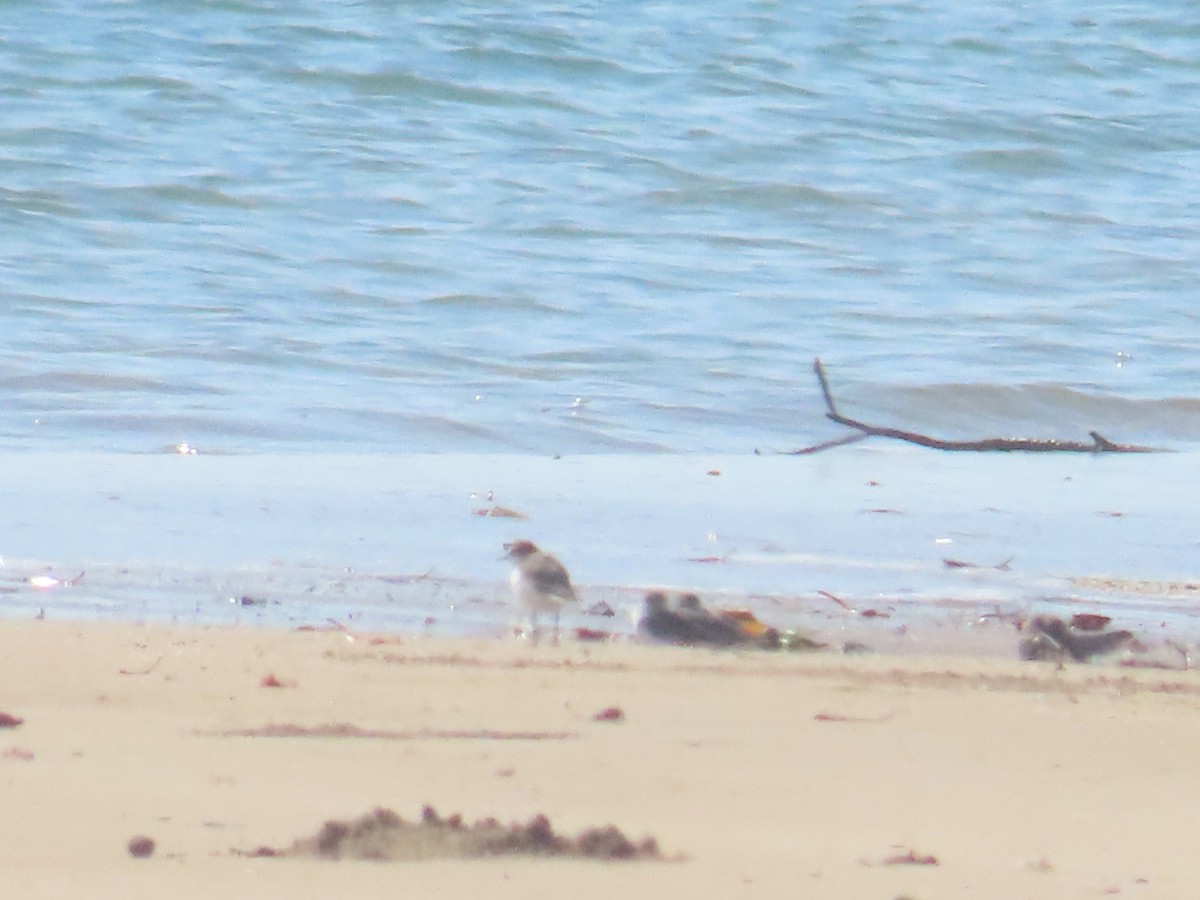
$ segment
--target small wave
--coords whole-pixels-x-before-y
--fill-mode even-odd
[[[449,293],[430,296],[419,301],[422,306],[486,310],[490,312],[529,312],[555,314],[563,314],[568,310],[529,294],[489,294]]]
[[[1036,177],[1056,174],[1067,168],[1067,163],[1060,154],[1055,151],[1039,148],[973,150],[957,156],[958,164],[963,168],[987,172]]]
[[[383,69],[361,72],[338,68],[295,68],[282,72],[283,80],[312,86],[325,84],[341,86],[363,96],[376,97],[394,97],[407,100],[426,100],[477,107],[511,108],[528,107],[559,111],[580,111],[579,107],[565,98],[540,91],[511,90],[442,77],[430,77],[403,69]]]
[[[131,195],[142,193],[149,197],[171,203],[177,203],[192,206],[228,207],[248,210],[258,208],[262,203],[258,200],[251,201],[217,188],[193,183],[158,183],[126,188]]]
[[[202,394],[217,396],[226,395],[227,391],[214,386],[199,384],[193,381],[179,382],[101,372],[63,371],[0,376],[0,388],[9,389],[33,395],[85,395],[130,394],[179,395]]]
[[[752,184],[705,184],[692,187],[658,190],[649,193],[648,197],[657,204],[667,206],[731,207],[762,211],[811,207],[841,208],[891,206],[884,197],[856,191],[843,191],[816,187],[804,184],[784,184],[764,182]]]
[[[1085,440],[1091,431],[1098,431],[1111,440],[1122,443],[1170,439],[1191,442],[1200,441],[1200,398],[1129,398],[1089,392],[1061,384],[1034,384],[1015,386],[973,383],[899,387],[878,385],[870,392],[856,391],[870,411],[885,418],[886,424],[916,431],[931,430],[948,439],[999,437],[1030,437]],[[862,406],[846,414],[866,419]]]

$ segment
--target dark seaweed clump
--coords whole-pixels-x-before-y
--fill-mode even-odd
[[[546,816],[536,815],[526,823],[502,824],[492,817],[467,825],[458,814],[443,818],[430,806],[425,806],[420,821],[407,821],[390,809],[379,808],[355,820],[331,820],[326,822],[314,836],[298,840],[289,848],[281,850],[264,847],[245,855],[265,857],[282,856],[306,856],[332,860],[351,859],[385,861],[410,861],[439,858],[477,858],[520,855],[526,856],[580,858],[611,861],[662,858],[657,843],[652,837],[634,843],[614,826],[591,828],[572,838],[557,834]]]

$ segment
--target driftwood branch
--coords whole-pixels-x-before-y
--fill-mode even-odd
[[[826,406],[826,417],[832,421],[856,430],[860,433],[844,440],[832,441],[790,452],[792,454],[807,454],[870,436],[886,437],[905,441],[929,448],[950,451],[1051,452],[1097,452],[1134,453],[1160,452],[1158,448],[1114,443],[1093,430],[1089,432],[1092,442],[1067,441],[1055,439],[1009,438],[992,438],[969,441],[948,441],[905,430],[871,425],[842,415],[837,410],[821,361],[817,357],[812,365],[819,382]]]

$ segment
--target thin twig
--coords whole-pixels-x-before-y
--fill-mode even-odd
[[[819,381],[826,407],[826,417],[839,424],[855,429],[863,436],[877,436],[897,439],[933,449],[949,451],[1052,452],[1096,452],[1137,453],[1162,452],[1160,448],[1138,445],[1120,444],[1110,441],[1095,431],[1089,432],[1092,442],[1069,441],[1054,439],[1015,438],[992,438],[969,441],[948,441],[906,430],[872,425],[841,415],[837,409],[820,358],[813,362],[813,369]],[[836,441],[795,452],[808,453],[831,446],[837,446]]]
[[[790,451],[786,451],[785,455],[805,455],[819,452],[836,447],[858,442],[864,440],[871,435],[864,433],[858,433],[843,437],[822,442],[818,444]]]
[[[157,666],[162,662],[163,657],[159,656],[150,666],[145,669],[139,670],[133,670],[122,668],[118,670],[119,674],[126,675],[147,675],[154,671]]]
[[[817,594],[831,600],[843,609],[852,612],[856,611],[852,607],[843,600],[830,592],[823,590],[818,590]]]

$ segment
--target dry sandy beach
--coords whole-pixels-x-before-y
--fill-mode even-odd
[[[10,897],[576,896],[811,897],[1183,897],[1194,892],[1200,677],[1192,672],[957,658],[772,654],[642,646],[630,643],[534,645],[521,641],[380,636],[326,631],[8,620],[0,624],[1,710],[24,721],[0,732],[0,766],[6,813],[0,819],[0,856]],[[332,818],[349,819],[381,806],[416,819],[425,803],[466,818],[523,821],[542,812],[562,834],[611,823],[632,838],[655,837],[666,860],[632,862],[502,858],[391,863],[248,857],[234,851],[288,846]],[[134,859],[126,847],[136,834],[155,840],[153,856]],[[615,706],[622,718],[595,718]]]

